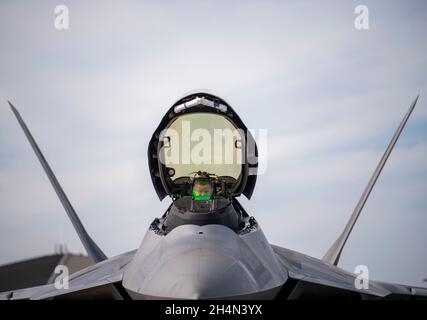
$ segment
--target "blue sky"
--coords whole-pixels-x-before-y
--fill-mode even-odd
[[[0,189],[0,264],[52,252],[55,242],[64,241],[72,253],[84,251],[56,196],[7,105],[7,98],[19,109],[89,232],[108,256],[138,247],[151,221],[164,212],[170,201],[159,202],[149,179],[146,152],[149,139],[164,113],[174,101],[190,90],[205,88],[225,98],[240,115],[249,128],[268,130],[268,171],[258,179],[253,199],[243,202],[247,210],[257,218],[270,242],[318,257],[322,256],[342,230],[390,138],[413,99],[420,93],[419,103],[355,227],[342,256],[341,267],[352,271],[356,265],[366,264],[373,279],[426,286],[421,280],[427,277],[427,160],[427,109],[426,100],[427,44],[424,39],[427,28],[427,2],[414,1],[242,1],[168,1],[164,3],[136,1],[62,1],[70,11],[70,30],[59,31],[54,28],[54,1],[1,2],[0,7]],[[354,29],[354,8],[359,4],[368,5],[371,29],[363,31]]]

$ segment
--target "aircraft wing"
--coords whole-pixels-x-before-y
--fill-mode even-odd
[[[47,176],[60,201],[90,258],[95,264],[76,273],[69,277],[69,289],[56,289],[54,285],[48,285],[31,288],[12,291],[4,293],[0,293],[0,299],[14,300],[15,299],[44,299],[65,297],[69,299],[74,298],[79,298],[130,299],[129,295],[121,284],[124,266],[128,263],[134,254],[134,252],[130,252],[109,259],[90,236],[86,230],[59,182],[23,119],[17,109],[13,106],[11,102],[8,102],[12,111],[16,118]]]
[[[321,260],[287,249],[272,245],[273,250],[277,255],[284,269],[289,275],[291,282],[285,284],[282,292],[282,296],[288,299],[333,297],[337,298],[376,299],[387,298],[391,299],[422,298],[427,299],[427,288],[418,288],[409,286],[370,281],[367,289],[357,289],[355,283],[360,281],[357,275],[348,272],[337,267],[342,252],[346,242],[375,184],[407,122],[414,109],[419,97],[419,94],[412,103],[399,125],[381,159],[380,160],[350,218],[343,231]]]
[[[121,282],[124,270],[135,254],[136,250],[135,250],[116,256],[90,266],[70,275],[68,289],[57,289],[54,284],[46,285],[0,293],[0,300],[21,300],[62,299],[122,299],[127,294],[123,292],[124,288],[121,286]]]
[[[349,299],[427,299],[427,288],[423,288],[373,281],[369,280],[369,288],[365,289],[356,289],[355,282],[358,276],[340,268],[317,259],[279,246],[271,245],[273,250],[276,254],[283,268],[284,272],[287,272],[289,279],[284,285],[279,298],[288,299],[319,299],[326,298]]]

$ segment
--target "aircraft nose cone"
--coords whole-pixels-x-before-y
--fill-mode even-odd
[[[186,299],[245,298],[255,293],[261,298],[268,298],[286,279],[273,255],[267,241],[260,231],[244,241],[232,229],[219,225],[208,225],[204,226],[184,225],[175,228],[165,236],[149,233],[123,275],[123,284],[133,297],[139,299],[160,298]]]
[[[235,258],[217,252],[204,249],[196,249],[176,256],[163,265],[152,277],[144,289],[145,294],[161,297],[167,297],[187,299],[205,299],[230,296],[236,296],[241,294],[256,291],[257,285],[248,273],[238,262]]]

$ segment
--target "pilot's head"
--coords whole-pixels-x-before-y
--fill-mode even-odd
[[[212,186],[209,180],[207,179],[195,179],[193,186],[192,194],[195,201],[196,200],[210,200],[212,196],[213,190]]]

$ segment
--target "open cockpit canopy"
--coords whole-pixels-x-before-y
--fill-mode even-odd
[[[222,185],[222,192],[234,197],[244,194],[249,200],[255,187],[258,162],[256,144],[251,134],[233,109],[223,100],[211,94],[201,92],[186,96],[175,103],[168,111],[159,124],[150,141],[148,151],[149,167],[152,180],[158,196],[162,199],[167,195],[177,198],[194,193],[193,186],[194,177],[212,177]],[[204,192],[203,187],[199,185],[200,192]]]

